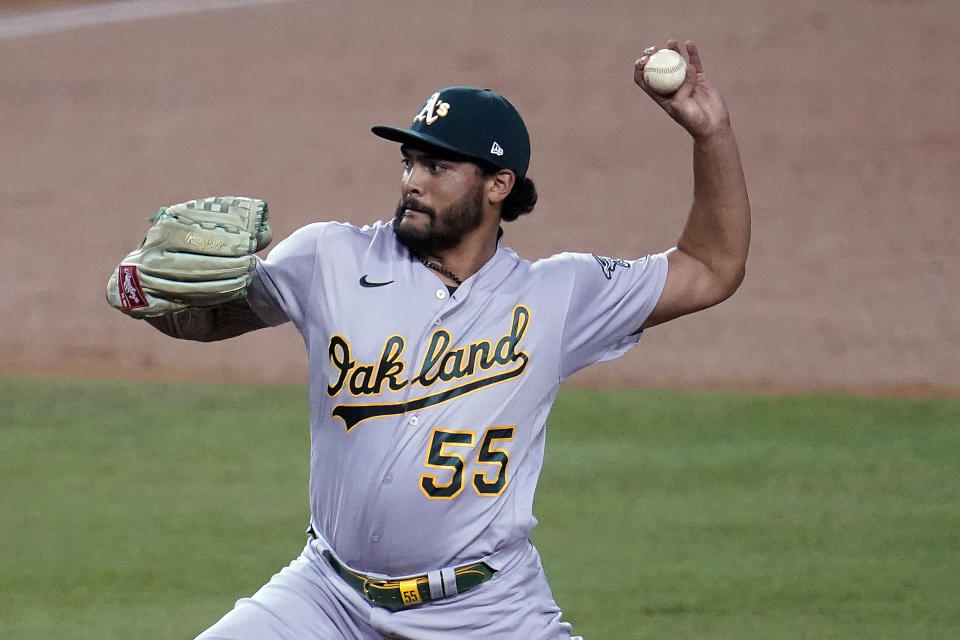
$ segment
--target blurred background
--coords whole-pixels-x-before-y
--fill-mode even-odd
[[[0,238],[0,374],[261,382],[304,381],[305,359],[299,335],[289,326],[211,345],[176,342],[108,307],[103,288],[112,269],[141,239],[158,207],[206,195],[249,195],[268,199],[278,239],[315,219],[367,223],[390,216],[399,192],[399,150],[368,132],[372,124],[408,124],[424,99],[439,87],[462,84],[491,87],[507,96],[525,117],[534,144],[530,173],[542,197],[535,213],[507,226],[505,242],[530,260],[568,249],[629,258],[671,247],[681,229],[691,197],[690,140],[632,82],[632,64],[646,46],[674,37],[699,43],[709,75],[726,97],[740,142],[754,214],[754,239],[745,283],[735,297],[717,308],[656,328],[627,357],[580,374],[573,382],[584,386],[783,391],[837,391],[873,394],[957,395],[960,390],[960,215],[960,4],[953,0],[918,3],[875,1],[724,2],[548,1],[351,2],[133,0],[105,3],[26,1],[0,3],[0,195],[4,228]]]
[[[303,548],[308,444],[305,354],[299,335],[290,325],[211,345],[174,341],[108,307],[103,295],[109,273],[141,239],[158,207],[208,195],[249,195],[268,199],[277,239],[316,219],[368,223],[391,216],[400,191],[398,147],[370,134],[372,124],[408,125],[424,98],[443,86],[467,84],[498,89],[524,114],[534,144],[530,171],[542,196],[534,213],[504,227],[506,243],[530,260],[568,250],[631,258],[671,247],[681,231],[691,199],[691,141],[632,81],[633,63],[647,46],[675,37],[699,43],[709,77],[725,95],[739,139],[755,218],[747,278],[732,301],[654,329],[627,356],[580,373],[557,398],[535,509],[541,525],[534,533],[559,605],[587,638],[817,638],[959,638],[960,490],[955,469],[960,443],[960,216],[960,2],[952,1],[555,1],[131,0],[120,2],[0,1],[0,603],[0,638],[192,638]]]

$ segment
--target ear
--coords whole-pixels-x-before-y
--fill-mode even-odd
[[[516,181],[516,177],[513,171],[506,169],[502,169],[486,178],[488,200],[493,204],[502,203],[505,198],[509,195]]]

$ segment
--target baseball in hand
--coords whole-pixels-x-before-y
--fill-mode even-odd
[[[686,75],[686,62],[682,55],[671,49],[660,49],[651,55],[644,66],[643,71],[644,81],[652,90],[661,95],[668,95],[676,91],[682,84]]]

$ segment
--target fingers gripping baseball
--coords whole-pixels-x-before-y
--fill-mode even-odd
[[[212,197],[162,208],[152,220],[154,224],[139,247],[127,255],[110,277],[107,287],[107,299],[110,304],[128,315],[139,318],[156,316],[194,306],[211,306],[228,302],[241,296],[250,282],[256,263],[253,253],[267,246],[273,237],[268,221],[267,206],[265,201],[241,197]]]
[[[687,64],[677,40],[671,38],[663,48],[653,45],[646,48],[642,57],[636,61],[634,68],[634,82],[659,103],[669,101],[682,86],[688,83],[691,78],[695,81],[697,70],[691,56],[691,63]],[[687,46],[695,46],[688,41]]]
[[[685,66],[685,72],[679,85],[673,87],[660,75],[645,73],[648,64],[653,64],[651,59],[662,50],[656,46],[648,47],[641,58],[636,61],[634,68],[634,81],[668,114],[695,137],[708,135],[718,127],[728,123],[728,114],[722,99],[706,78],[699,49],[693,42],[687,41],[684,46],[689,61]],[[683,59],[683,52],[677,40],[669,39],[665,49],[675,52],[670,57]]]

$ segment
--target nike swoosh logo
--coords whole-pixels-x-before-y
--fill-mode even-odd
[[[362,287],[371,288],[385,286],[390,284],[394,282],[393,280],[385,282],[372,282],[367,280],[367,275],[364,275],[360,278],[359,283]]]

